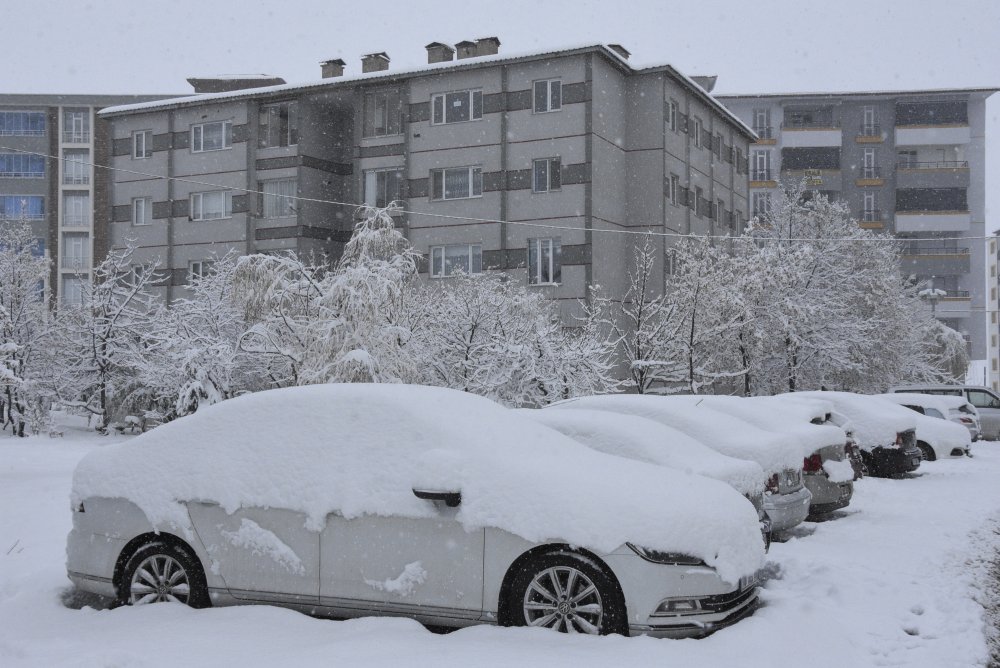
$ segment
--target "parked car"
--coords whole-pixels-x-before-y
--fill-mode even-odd
[[[922,454],[916,443],[916,423],[917,414],[887,400],[874,396],[832,391],[814,391],[780,395],[784,397],[810,397],[829,401],[837,411],[849,419],[867,471],[874,476],[890,476],[903,474],[916,470],[922,461]]]
[[[943,458],[969,456],[971,447],[971,435],[966,426],[948,419],[949,408],[945,400],[964,401],[959,397],[951,397],[904,393],[888,393],[879,396],[898,404],[917,413],[916,438],[918,447],[921,451],[925,460],[932,461]]]
[[[801,523],[808,516],[811,493],[804,487],[802,466],[804,449],[780,435],[762,430],[742,420],[700,404],[693,405],[688,401],[670,397],[647,395],[602,395],[569,399],[551,405],[544,410],[604,410],[647,418],[678,430],[725,455],[756,462],[768,477],[765,489],[764,506],[773,531],[787,530]]]
[[[324,616],[402,615],[433,625],[462,626],[479,623],[536,626],[566,631],[683,637],[704,635],[749,615],[757,597],[755,577],[765,555],[756,513],[744,497],[723,482],[598,452],[479,396],[440,388],[394,385],[345,384],[288,388],[247,395],[207,407],[131,440],[94,450],[81,460],[72,479],[73,528],[67,542],[67,573],[78,588],[134,604],[173,600],[197,607],[263,602]]]
[[[918,393],[893,392],[880,395],[924,415],[947,420],[958,423],[967,429],[973,442],[979,439],[982,433],[978,410],[962,396]]]
[[[535,409],[514,409],[515,413],[543,424],[588,447],[602,452],[701,475],[723,481],[745,496],[753,504],[761,523],[761,532],[765,539],[765,548],[769,547],[771,528],[763,504],[766,475],[757,463],[724,455],[706,446],[682,432],[646,418],[600,410],[579,409],[570,411]]]
[[[915,393],[937,395],[947,395],[964,397],[969,403],[977,409],[981,427],[981,437],[986,440],[1000,440],[1000,395],[991,389],[983,386],[959,385],[903,385],[890,388],[889,392]]]

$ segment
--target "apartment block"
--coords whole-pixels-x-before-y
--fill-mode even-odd
[[[754,129],[759,138],[750,148],[750,191],[752,215],[767,211],[776,188],[785,183],[805,180],[807,186],[847,203],[863,228],[893,234],[903,242],[903,270],[922,286],[944,290],[946,295],[930,305],[936,317],[966,336],[970,352],[969,382],[997,387],[1000,381],[996,327],[997,281],[986,277],[995,255],[990,249],[985,218],[985,102],[996,89],[955,89],[943,90],[719,96],[719,100]]]
[[[741,230],[750,207],[746,168],[751,130],[701,87],[668,65],[634,68],[624,47],[602,45],[506,57],[495,37],[451,44],[427,44],[427,67],[394,71],[387,52],[364,55],[360,74],[346,77],[344,60],[322,62],[323,79],[309,84],[269,86],[115,107],[100,113],[111,124],[113,177],[107,226],[112,247],[133,239],[139,244],[138,261],[156,261],[168,277],[160,290],[168,301],[182,296],[189,280],[231,249],[241,253],[293,251],[336,258],[350,236],[360,205],[403,204],[397,223],[424,258],[419,271],[425,281],[445,280],[462,272],[502,271],[560,302],[568,324],[593,283],[620,297],[639,237],[621,231],[724,233]],[[665,257],[669,241],[657,236]]]
[[[90,279],[93,258],[98,257],[105,251],[104,226],[95,227],[94,222],[106,218],[107,173],[92,167],[110,157],[105,123],[96,117],[96,112],[105,106],[141,102],[157,98],[153,96],[58,95],[0,94],[0,224],[26,220],[39,241],[38,248],[52,260],[52,270],[48,283],[51,296],[79,302],[82,282]]]

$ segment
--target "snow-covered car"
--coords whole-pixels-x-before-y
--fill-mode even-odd
[[[825,400],[831,403],[837,412],[849,418],[854,437],[860,450],[867,472],[874,476],[891,476],[915,471],[921,464],[922,454],[916,443],[916,413],[894,403],[875,396],[833,391],[809,391],[777,396],[795,398],[808,397]]]
[[[803,449],[783,436],[762,430],[740,419],[700,404],[670,396],[622,395],[581,397],[561,401],[549,406],[544,410],[603,410],[646,418],[678,430],[699,441],[710,448],[728,456],[756,462],[768,477],[765,485],[764,508],[773,531],[787,530],[801,523],[808,516],[811,493],[803,486]]]
[[[765,539],[765,547],[769,546],[771,526],[763,506],[763,496],[767,477],[761,467],[754,462],[723,455],[682,432],[655,421],[640,417],[606,411],[580,409],[569,411],[534,409],[515,409],[514,412],[553,429],[594,450],[704,476],[725,482],[742,494],[753,504],[761,521],[761,531]]]
[[[963,401],[960,397],[954,397],[901,393],[889,393],[881,395],[877,395],[911,410],[917,414],[916,436],[917,444],[925,460],[932,461],[943,458],[969,456],[971,448],[971,434],[965,425],[951,421],[948,417],[950,409],[946,400]]]
[[[929,417],[948,420],[965,427],[974,443],[981,435],[981,429],[977,409],[960,396],[950,395],[937,395],[914,393],[895,392],[879,395],[889,400],[904,406]]]
[[[827,419],[828,422],[843,429],[847,438],[845,445],[845,453],[854,473],[854,481],[861,479],[866,473],[866,469],[864,461],[854,433],[854,428],[848,417],[833,409],[830,413]]]
[[[1000,440],[1000,396],[993,390],[984,386],[960,385],[903,385],[893,387],[888,390],[892,393],[913,393],[928,394],[938,396],[956,396],[965,398],[976,410],[981,429],[981,437],[986,440]]]
[[[399,385],[346,384],[289,388],[247,395],[210,406],[126,442],[101,448],[83,458],[73,474],[73,528],[67,540],[67,573],[78,588],[134,604],[176,600],[196,607],[266,602],[322,616],[402,615],[433,625],[462,626],[479,623],[546,627],[569,632],[701,636],[752,613],[764,548],[754,507],[727,483],[598,452],[484,398],[448,389]]]

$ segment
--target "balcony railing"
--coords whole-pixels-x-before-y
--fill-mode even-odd
[[[0,221],[17,221],[22,219],[27,220],[43,220],[46,218],[46,214],[42,213],[32,213],[8,212],[0,211]]]
[[[879,167],[870,165],[864,166],[864,165],[859,168],[859,178],[864,179],[876,179],[881,178],[881,171]]]
[[[946,290],[943,298],[970,299],[970,292],[967,290]]]
[[[968,161],[915,161],[905,160],[897,163],[897,168],[900,169],[928,170],[935,169],[968,169]]]
[[[797,119],[793,120],[787,120],[783,122],[781,127],[784,129],[839,129],[841,124],[833,119],[818,119],[812,120]]]
[[[754,127],[753,129],[760,139],[773,139],[773,129],[770,125],[765,127]]]
[[[63,143],[89,143],[91,135],[89,131],[68,131],[62,133],[62,139]]]
[[[859,137],[881,137],[881,129],[879,124],[862,124],[857,135]]]
[[[765,169],[755,169],[751,170],[750,180],[755,181],[768,181],[772,180],[771,170],[769,168]]]
[[[882,211],[875,209],[873,210],[864,210],[862,213],[861,220],[864,222],[883,222]]]
[[[937,255],[965,256],[970,255],[970,248],[948,246],[925,242],[910,242],[903,245],[902,255],[920,256]]]
[[[89,174],[68,174],[64,174],[63,181],[63,185],[86,185],[90,183],[90,179]]]
[[[62,269],[83,270],[89,270],[91,263],[89,257],[67,256],[62,256],[60,265]]]

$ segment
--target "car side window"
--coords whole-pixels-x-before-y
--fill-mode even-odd
[[[924,411],[925,415],[932,417],[944,419],[944,416],[937,410],[933,408],[925,408]]]
[[[1000,399],[993,395],[984,391],[978,390],[970,390],[968,393],[968,401],[978,408],[995,408],[1000,409]]]

